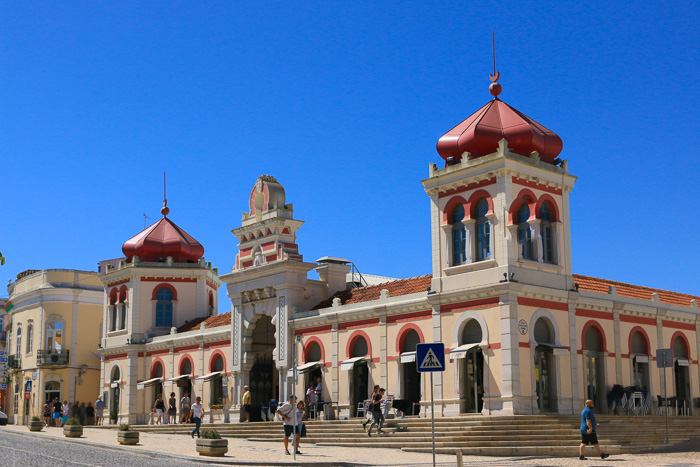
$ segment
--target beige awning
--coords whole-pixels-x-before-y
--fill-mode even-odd
[[[405,352],[400,354],[400,363],[408,363],[415,362],[416,360],[416,351],[412,351],[414,352]]]
[[[137,383],[137,389],[145,389],[143,388],[154,386],[163,382],[163,378],[161,377],[157,377],[159,378],[154,378],[144,381]]]
[[[312,370],[321,366],[323,362],[316,361],[312,362],[308,362],[304,364],[297,367],[297,374],[303,374],[312,371]],[[293,369],[288,369],[287,372],[288,377],[293,377]]]
[[[635,354],[633,355],[636,362],[641,363],[648,363],[649,361],[649,355],[643,354]]]
[[[466,357],[466,353],[472,349],[481,345],[481,343],[468,343],[470,344],[465,344],[458,347],[454,349],[450,350],[450,360],[458,359],[462,359]]]
[[[213,372],[208,374],[197,377],[195,380],[198,381],[202,380],[207,381],[224,375],[224,371],[216,371],[218,372]]]
[[[191,375],[182,375],[167,379],[163,382],[168,383],[170,383],[179,381],[185,379],[190,379],[191,377]]]
[[[354,357],[342,362],[341,361],[340,369],[344,371],[348,371],[352,369],[356,363],[360,362],[365,360],[365,357]]]

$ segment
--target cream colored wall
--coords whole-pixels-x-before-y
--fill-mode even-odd
[[[197,317],[197,282],[140,282],[140,296],[138,300],[138,305],[141,311],[140,316],[140,329],[149,329],[155,325],[155,306],[153,300],[153,291],[161,285],[166,283],[174,287],[177,292],[177,301],[174,305],[174,318],[173,326],[178,327],[191,320]]]

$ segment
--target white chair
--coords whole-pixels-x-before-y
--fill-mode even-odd
[[[358,417],[362,416],[366,416],[368,412],[368,408],[369,402],[367,399],[366,401],[360,402],[358,403],[356,415]]]

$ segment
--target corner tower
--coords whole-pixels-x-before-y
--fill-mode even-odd
[[[553,132],[499,99],[501,88],[497,72],[490,87],[493,99],[438,140],[437,151],[447,164],[441,169],[430,163],[430,177],[422,182],[431,200],[431,225],[433,268],[432,291],[443,292],[523,279],[532,284],[568,290],[574,287],[571,266],[569,207],[569,194],[577,178],[568,174],[567,161],[557,158],[563,146],[560,138]]]

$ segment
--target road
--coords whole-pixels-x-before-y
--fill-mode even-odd
[[[165,464],[169,467],[191,467],[197,464],[191,461],[179,461],[169,457],[165,459],[157,453],[131,453],[99,447],[95,447],[48,438],[44,439],[3,431],[0,441],[0,465],[5,466],[29,467],[88,466],[103,466],[107,467],[120,466],[161,467]]]

